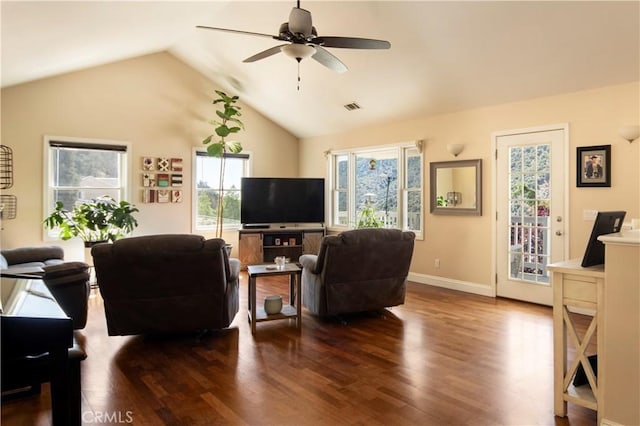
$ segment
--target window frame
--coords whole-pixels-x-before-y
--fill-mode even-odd
[[[327,222],[329,231],[339,232],[351,229],[355,229],[357,221],[356,191],[355,185],[356,177],[355,162],[357,156],[364,156],[379,152],[396,150],[398,162],[398,188],[397,192],[398,202],[398,224],[402,224],[396,229],[408,230],[408,193],[417,191],[417,189],[408,188],[407,171],[409,157],[420,157],[420,163],[420,230],[410,230],[415,232],[417,239],[424,239],[425,218],[424,173],[424,156],[421,141],[406,142],[368,147],[343,149],[330,151],[327,156],[327,175],[329,179],[327,187]],[[348,178],[347,189],[347,225],[338,224],[335,220],[337,194],[340,190],[337,186],[337,158],[347,156],[347,174]]]
[[[100,149],[100,147],[109,150],[118,151],[123,153],[122,160],[119,167],[120,181],[119,191],[121,200],[131,202],[131,195],[132,191],[131,186],[132,179],[131,144],[125,141],[110,140],[90,138],[46,135],[43,138],[43,195],[42,216],[43,220],[51,214],[53,210],[55,188],[59,188],[52,185],[53,179],[53,165],[52,144],[57,143],[72,148]],[[60,240],[57,229],[45,229],[43,226],[43,241],[55,241]],[[107,189],[114,190],[113,186]]]
[[[197,186],[198,176],[198,156],[207,157],[213,159],[220,159],[217,157],[212,157],[207,155],[207,150],[200,148],[194,148],[192,160],[193,161],[192,172],[192,207],[191,228],[193,233],[204,232],[215,232],[216,228],[215,224],[211,226],[203,227],[199,227],[197,223],[198,209],[198,190]],[[232,158],[241,158],[245,159],[244,169],[242,177],[250,177],[252,174],[252,154],[248,151],[242,151],[241,153],[235,154],[226,154],[227,159]],[[233,224],[223,223],[223,232],[229,231],[233,231],[241,229],[241,224]],[[237,188],[240,195],[240,200],[242,196],[241,188]],[[212,188],[217,191],[217,188]]]

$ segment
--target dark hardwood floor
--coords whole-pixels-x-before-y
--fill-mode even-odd
[[[90,300],[90,319],[83,333],[89,358],[82,365],[83,420],[87,424],[186,425],[596,425],[596,412],[570,404],[568,418],[556,418],[553,413],[552,308],[501,299],[494,299],[410,283],[405,304],[379,313],[348,316],[346,325],[336,320],[321,320],[303,311],[302,331],[298,334],[290,320],[259,323],[256,335],[252,337],[246,314],[247,278],[243,274],[241,284],[241,308],[230,329],[204,335],[107,337],[101,297],[95,293]],[[50,425],[49,386],[44,385],[41,395],[2,403],[2,425]],[[287,283],[280,278],[258,280],[258,301],[268,294],[285,294]]]

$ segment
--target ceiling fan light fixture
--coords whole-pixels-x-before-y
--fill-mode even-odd
[[[312,46],[304,44],[298,43],[293,43],[281,47],[281,50],[285,55],[297,60],[301,60],[310,57],[316,53],[316,49]]]

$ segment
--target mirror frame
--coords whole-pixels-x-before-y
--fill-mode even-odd
[[[433,162],[430,163],[430,210],[432,214],[441,215],[469,215],[482,216],[482,159],[466,160],[455,161]],[[476,204],[476,208],[466,208],[442,207],[437,205],[437,170],[445,168],[455,168],[458,167],[475,167],[475,172]]]

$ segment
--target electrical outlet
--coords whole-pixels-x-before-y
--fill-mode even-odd
[[[440,268],[440,259],[436,258],[434,264],[435,268],[438,269]]]

